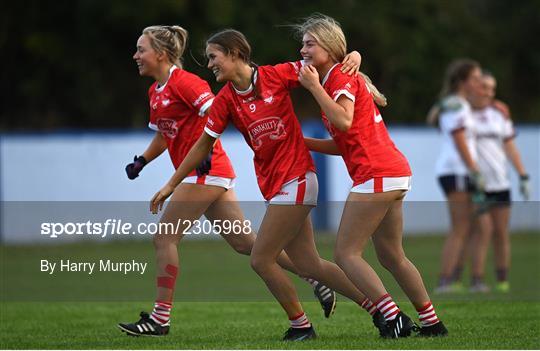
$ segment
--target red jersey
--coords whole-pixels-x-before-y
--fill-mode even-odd
[[[345,132],[339,131],[329,122],[324,112],[322,112],[322,119],[327,129],[339,148],[353,182],[353,186],[363,183],[374,177],[402,177],[412,175],[407,159],[396,147],[390,138],[381,115],[365,82],[361,76],[349,76],[341,71],[341,64],[335,64],[322,81],[323,88],[335,102],[342,94],[354,102],[354,115],[351,128]]]
[[[207,82],[193,74],[177,67],[172,65],[169,78],[166,84],[158,88],[157,81],[149,88],[150,114],[149,128],[161,132],[168,145],[168,150],[174,167],[178,168],[185,157],[202,133],[207,119],[205,112],[212,104],[214,97]],[[219,141],[213,146],[210,175],[229,178],[235,178],[235,174],[229,159]],[[196,175],[195,170],[188,175]]]
[[[298,86],[298,76],[299,64],[286,63],[273,66],[260,66],[254,76],[257,94],[252,89],[245,92],[240,92],[236,90],[231,82],[227,83],[217,95],[211,109],[205,131],[210,135],[217,138],[222,134],[230,120],[242,134],[248,144],[254,152],[254,162],[257,179],[260,189],[265,199],[269,200],[277,194],[285,183],[302,175],[309,171],[315,171],[315,167],[309,151],[305,145],[300,125],[294,112],[288,89]]]

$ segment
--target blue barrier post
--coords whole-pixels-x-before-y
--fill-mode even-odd
[[[318,201],[318,205],[312,212],[312,219],[315,230],[328,230],[328,181],[327,183],[328,175],[327,156],[323,154],[312,152],[313,159],[316,165],[319,186]],[[307,122],[302,123],[303,134],[307,137],[319,138],[323,139],[329,137],[327,132],[321,121],[307,121]]]

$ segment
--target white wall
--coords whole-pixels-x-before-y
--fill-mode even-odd
[[[419,127],[415,128],[396,127],[390,129],[390,134],[396,145],[407,157],[413,171],[412,189],[407,195],[404,209],[405,217],[405,231],[413,233],[418,232],[444,232],[450,227],[443,193],[437,183],[434,166],[439,153],[440,145],[439,133],[432,128]],[[518,178],[514,170],[510,170],[512,185],[512,199],[514,200],[510,225],[513,230],[528,229],[540,229],[540,126],[518,126],[516,142],[526,168],[530,175],[532,192],[530,200],[526,202],[522,201],[519,191]],[[330,168],[337,174],[328,178],[329,201],[337,201],[346,198],[352,183],[349,178],[342,175],[346,170],[342,160],[338,157],[329,157]],[[332,207],[329,224],[335,231],[338,227],[342,206],[337,205]]]
[[[89,133],[0,135],[0,194],[3,202],[22,201],[148,201],[171,176],[173,169],[167,154],[163,155],[143,170],[140,177],[133,181],[127,179],[124,168],[133,158],[134,154],[141,154],[153,136],[150,132],[129,133]],[[438,134],[434,129],[397,127],[390,129],[391,136],[399,148],[408,158],[413,171],[413,188],[407,196],[406,215],[406,232],[445,231],[448,225],[443,195],[435,181],[434,164],[438,154],[440,142]],[[533,192],[531,202],[514,204],[512,228],[540,228],[540,218],[538,208],[540,197],[540,126],[517,128],[519,134],[516,141],[530,175]],[[238,177],[235,190],[240,201],[263,201],[256,183],[252,162],[252,153],[239,133],[227,131],[222,138],[223,144],[233,163]],[[343,201],[347,196],[351,183],[341,158],[337,157],[327,157],[329,173],[327,177],[328,201]],[[331,215],[328,222],[331,228],[337,228],[341,209],[339,204],[332,206]],[[512,171],[513,199],[519,200],[516,174]],[[4,240],[8,239],[7,227],[2,225]],[[4,212],[3,221],[7,219]]]
[[[1,153],[1,181],[2,201],[147,201],[164,185],[174,171],[167,152],[162,155],[143,170],[140,176],[132,181],[127,178],[124,169],[126,164],[132,162],[134,154],[142,154],[152,137],[152,133],[139,132],[135,133],[115,134],[104,133],[96,134],[68,134],[3,136],[0,143]],[[243,200],[258,200],[263,199],[256,190],[256,181],[251,163],[251,151],[237,133],[222,138],[237,172],[239,185],[237,189]]]

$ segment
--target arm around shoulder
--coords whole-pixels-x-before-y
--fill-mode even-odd
[[[312,151],[330,155],[341,155],[341,154],[334,140],[332,139],[320,139],[305,137],[304,140],[306,145],[310,151]]]

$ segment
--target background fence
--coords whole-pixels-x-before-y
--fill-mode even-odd
[[[34,233],[39,225],[38,216],[32,220],[24,210],[24,206],[13,206],[13,202],[51,202],[49,215],[59,211],[65,212],[56,202],[79,202],[80,211],[85,212],[87,208],[84,202],[141,202],[145,210],[149,200],[169,178],[174,170],[166,153],[147,166],[134,182],[127,179],[123,167],[132,160],[133,155],[142,153],[153,136],[151,132],[141,131],[129,133],[102,132],[2,135],[0,143],[1,156],[0,160],[1,198],[4,203],[2,230],[4,241],[32,241],[36,239]],[[413,186],[405,200],[405,231],[409,233],[442,233],[448,229],[448,221],[444,197],[436,181],[434,166],[439,151],[440,139],[437,130],[421,127],[390,127],[391,136],[400,150],[408,157],[413,173]],[[511,229],[540,229],[539,203],[540,195],[539,171],[540,126],[518,127],[517,144],[532,181],[532,198],[526,202],[520,201],[516,173],[511,171],[513,206]],[[312,212],[316,229],[335,231],[338,225],[342,207],[351,186],[351,182],[341,157],[315,155],[320,188],[318,209]],[[223,144],[232,161],[238,176],[235,189],[239,200],[257,228],[264,212],[263,199],[258,189],[252,163],[252,153],[239,133],[230,129],[222,137]],[[319,123],[304,123],[305,136],[324,136],[325,132]],[[111,206],[104,206],[105,210],[99,210],[99,206],[93,206],[92,215],[98,217],[111,212]],[[131,211],[116,209],[124,215]],[[145,220],[157,221],[157,217],[150,217]],[[253,203],[261,204],[255,211]],[[136,210],[137,216],[143,216]]]

